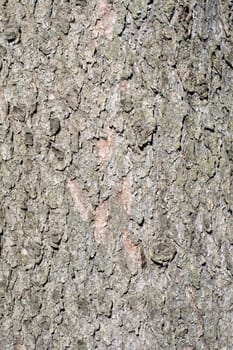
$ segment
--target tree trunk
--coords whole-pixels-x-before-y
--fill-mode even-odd
[[[233,298],[232,277],[233,273],[232,192],[233,141],[233,6],[231,0],[154,0],[65,0],[0,0],[0,140],[1,180],[0,243],[1,253],[0,286],[0,348],[4,350],[91,350],[95,349],[156,350],[233,350]]]

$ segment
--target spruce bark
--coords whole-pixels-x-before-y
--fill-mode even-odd
[[[233,235],[232,230],[233,106],[233,5],[231,0],[153,0],[37,0],[0,0],[0,282],[0,349],[5,350],[91,350],[95,349],[156,350],[233,350]]]

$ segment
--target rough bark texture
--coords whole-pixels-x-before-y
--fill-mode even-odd
[[[233,350],[233,295],[232,282],[233,268],[232,199],[233,135],[233,7],[231,0],[182,1],[168,0],[92,0],[0,0],[0,158],[1,162],[0,221],[1,266],[0,271],[0,348],[4,350],[64,350],[123,349],[136,350],[167,349],[190,350]]]

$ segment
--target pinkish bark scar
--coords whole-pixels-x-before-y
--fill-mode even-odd
[[[122,238],[122,242],[124,250],[125,250],[126,256],[128,259],[135,263],[139,263],[141,266],[142,268],[145,264],[145,256],[144,254],[141,246],[134,243],[129,236],[128,232],[124,232]]]
[[[113,136],[113,131],[109,129],[108,129],[106,133],[107,134],[107,138],[98,140],[96,144],[98,155],[101,164],[109,160],[110,160],[113,150],[114,139]]]
[[[5,97],[3,89],[0,88],[0,123],[3,123],[5,118],[6,118],[8,106],[7,107],[7,102]]]
[[[116,13],[113,6],[109,4],[106,0],[98,0],[97,3],[97,13],[99,17],[99,18],[96,23],[94,32],[96,36],[97,37],[101,35],[105,34],[108,39],[112,41],[112,33],[116,20]]]
[[[92,207],[86,194],[81,188],[80,184],[75,180],[68,180],[67,185],[67,187],[73,200],[74,206],[79,212],[80,215],[83,221],[88,221],[89,217],[92,212]]]
[[[123,208],[127,214],[128,215],[130,215],[131,211],[131,206],[133,201],[133,197],[131,191],[131,186],[132,180],[130,176],[127,176],[127,177],[123,179],[120,191],[119,201]]]
[[[102,202],[96,209],[94,215],[94,237],[97,243],[102,243],[102,244],[106,243],[107,237],[107,233],[109,214],[108,203],[106,202]]]

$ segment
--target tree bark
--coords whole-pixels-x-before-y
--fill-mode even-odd
[[[91,350],[95,349],[156,350],[167,349],[190,350],[233,350],[233,297],[232,278],[233,272],[232,191],[233,143],[233,47],[232,2],[228,0],[179,0],[92,0],[0,0],[0,208],[0,244],[1,254],[0,277],[0,348],[4,350]]]

